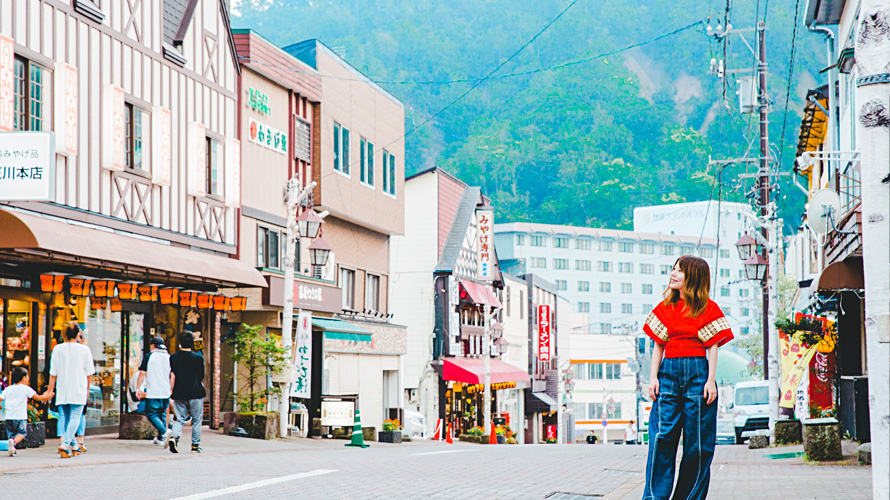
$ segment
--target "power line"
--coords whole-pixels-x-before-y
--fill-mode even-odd
[[[792,79],[796,49],[796,43],[797,37],[800,0],[797,0],[795,7],[795,14],[791,48],[788,75],[786,83],[786,92],[781,139],[780,144],[778,161],[781,162],[781,155],[783,154],[785,138],[788,108],[792,83]]]

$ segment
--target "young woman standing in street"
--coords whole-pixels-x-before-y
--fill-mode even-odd
[[[708,263],[699,257],[684,255],[677,260],[671,272],[669,286],[665,292],[665,300],[650,313],[645,322],[644,331],[654,342],[650,382],[648,392],[653,401],[649,422],[650,439],[643,500],[704,500],[707,495],[716,437],[717,401],[716,375],[718,347],[734,338],[726,319],[717,304],[709,299],[710,273]],[[684,444],[677,485],[672,497],[676,456],[682,430]]]

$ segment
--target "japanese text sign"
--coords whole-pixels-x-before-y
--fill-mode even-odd
[[[538,355],[540,361],[547,361],[551,360],[551,322],[550,305],[538,305],[538,336],[539,340],[538,345]]]
[[[14,41],[6,37],[0,36],[0,130],[9,131],[14,130]]]
[[[165,186],[170,186],[172,178],[172,118],[170,110],[156,105],[153,110],[152,132],[153,146],[156,156],[158,162],[153,170],[153,182]]]
[[[285,155],[287,154],[287,134],[260,122],[252,118],[249,118],[248,140],[253,143]]]
[[[56,84],[54,89],[56,132],[55,140],[59,153],[77,154],[78,150],[77,144],[78,136],[78,78],[77,69],[69,64],[60,62],[55,65],[55,72]]]
[[[312,348],[311,334],[312,316],[310,311],[301,311],[298,318],[294,356],[293,360],[294,370],[294,380],[291,386],[291,397],[302,398],[311,398],[311,370]]]
[[[0,201],[55,201],[55,147],[53,134],[49,132],[15,132],[0,134]]]
[[[476,232],[477,246],[476,250],[477,260],[477,280],[492,280],[494,276],[493,270],[494,254],[493,229],[493,210],[476,210]]]

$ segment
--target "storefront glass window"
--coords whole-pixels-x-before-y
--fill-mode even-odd
[[[90,348],[95,367],[95,373],[89,391],[89,398],[85,413],[87,427],[96,427],[117,426],[119,422],[121,387],[121,312],[111,312],[109,305],[106,309],[97,310],[87,309],[86,314],[85,343]]]
[[[9,300],[4,303],[6,316],[4,338],[6,346],[6,357],[4,364],[4,371],[8,373],[15,368],[22,366],[30,369],[31,331],[33,323],[31,302],[15,300]]]

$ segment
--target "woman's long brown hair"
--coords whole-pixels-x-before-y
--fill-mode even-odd
[[[664,292],[665,300],[665,305],[676,305],[681,298],[686,302],[686,317],[696,317],[702,314],[708,305],[710,288],[710,273],[708,263],[702,258],[690,255],[684,255],[679,257],[675,264],[679,266],[685,276],[684,284],[679,290],[668,287]]]

